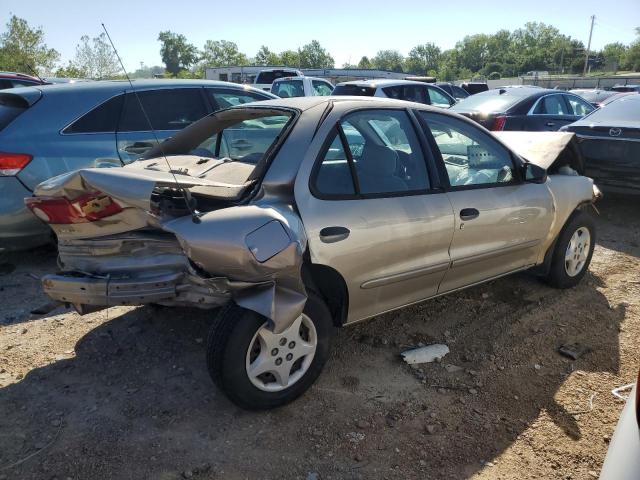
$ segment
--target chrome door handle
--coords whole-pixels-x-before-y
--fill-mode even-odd
[[[320,240],[324,243],[334,243],[345,239],[350,235],[350,230],[344,227],[338,226],[332,226],[330,227],[326,227],[320,230]]]
[[[148,142],[134,142],[134,143],[124,148],[124,151],[130,154],[138,155],[145,153],[150,150],[153,146],[153,144]]]
[[[480,212],[477,209],[473,208],[465,208],[460,211],[460,219],[464,221],[467,221],[472,220],[478,217]]]
[[[555,126],[555,123],[553,122],[547,122],[545,125],[549,127],[551,127]]]

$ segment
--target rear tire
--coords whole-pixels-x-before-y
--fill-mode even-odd
[[[310,292],[302,316],[297,319],[297,326],[290,327],[279,336],[272,333],[266,318],[253,311],[241,307],[231,302],[220,311],[209,331],[207,342],[207,366],[213,382],[237,405],[244,409],[257,410],[274,408],[291,402],[307,390],[318,377],[328,358],[334,326],[327,305],[316,295]],[[257,375],[258,367],[265,369],[264,373]]]
[[[585,212],[577,210],[570,218],[562,229],[555,246],[549,271],[545,279],[552,287],[564,289],[576,286],[586,274],[591,261],[596,239],[595,223],[591,217]]]

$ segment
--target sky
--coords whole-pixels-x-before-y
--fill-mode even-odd
[[[64,64],[73,58],[76,45],[82,35],[97,36],[102,32],[100,23],[105,23],[128,70],[133,71],[143,62],[148,66],[162,65],[157,38],[160,31],[167,30],[183,34],[200,49],[207,39],[234,41],[242,52],[252,58],[263,44],[277,52],[288,49],[294,49],[316,39],[333,55],[337,68],[346,62],[357,63],[363,55],[372,57],[381,49],[397,49],[404,55],[416,45],[431,41],[443,49],[451,48],[466,35],[495,32],[500,29],[515,30],[531,20],[553,25],[563,33],[587,43],[591,14],[597,15],[591,47],[596,50],[608,43],[616,42],[629,43],[635,39],[635,27],[640,26],[640,0],[617,0],[613,9],[601,0],[526,0],[429,2],[425,0],[408,0],[400,2],[371,0],[361,1],[307,1],[285,2],[245,0],[220,2],[197,0],[170,1],[154,0],[71,1],[67,0],[0,0],[0,31],[4,31],[6,22],[11,13],[25,19],[31,26],[41,26],[45,33],[45,42],[60,52]]]

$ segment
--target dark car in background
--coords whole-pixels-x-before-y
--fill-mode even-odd
[[[458,101],[462,100],[470,96],[468,92],[461,87],[453,84],[449,82],[438,82],[434,84],[439,87],[450,95]]]
[[[630,84],[626,84],[628,85],[616,85],[611,88],[611,91],[620,92],[633,92],[640,93],[640,85]]]
[[[519,87],[495,89],[473,95],[452,107],[452,110],[470,118],[491,130],[499,131],[506,130],[529,131],[555,131],[566,125],[573,123],[594,110],[593,106],[581,97],[570,92],[534,87]]]
[[[595,111],[586,117],[561,129],[565,131],[574,132],[578,138],[578,144],[584,160],[584,174],[594,179],[605,190],[640,194],[640,95],[631,94],[619,98],[602,108]]]
[[[32,86],[43,85],[48,83],[36,77],[20,73],[10,72],[0,72],[0,90],[4,89],[8,89],[26,86]]]
[[[186,80],[135,80],[135,95],[127,81],[103,81],[15,88],[0,92],[0,224],[0,249],[24,249],[46,243],[50,236],[50,229],[26,209],[23,198],[31,196],[35,186],[49,178],[81,168],[122,166],[136,160],[156,144],[156,136],[161,142],[211,112],[239,104],[275,98],[272,94],[246,86],[226,82]],[[148,124],[146,114],[150,119],[153,129]],[[143,113],[139,101],[144,105]]]
[[[485,82],[465,82],[460,85],[469,95],[473,95],[479,93],[484,92],[489,90],[488,84]]]

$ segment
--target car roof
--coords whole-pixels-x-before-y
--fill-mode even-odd
[[[402,85],[435,85],[431,83],[417,81],[398,79],[370,79],[368,80],[357,80],[339,83],[337,86],[349,85],[362,86],[366,86],[374,88],[379,87],[383,88],[384,87]]]
[[[0,71],[0,78],[19,79],[24,79],[32,81],[39,83],[43,83],[41,80],[34,76],[16,72],[12,72]]]
[[[375,103],[376,106],[383,107],[417,108],[442,112],[441,108],[429,106],[425,104],[383,97],[357,96],[346,96],[316,96],[298,97],[280,98],[262,101],[256,103],[237,105],[231,108],[276,107],[294,108],[304,111],[322,104],[330,104],[349,102],[362,104],[363,103]]]
[[[119,92],[132,89],[127,80],[103,80],[99,81],[68,83],[60,83],[48,85],[38,85],[30,87],[19,87],[12,90],[19,94],[21,88],[38,88],[44,93],[73,92],[77,93],[84,92],[101,92],[106,94]],[[248,85],[220,81],[208,80],[176,79],[133,79],[132,83],[135,90],[141,90],[184,87],[213,86],[252,91],[270,94],[262,90],[256,89]]]
[[[303,75],[301,76],[293,76],[281,77],[274,80],[274,83],[282,81],[291,80],[301,80],[306,78],[312,80],[319,80],[331,83],[328,80],[320,77],[315,77]]]

